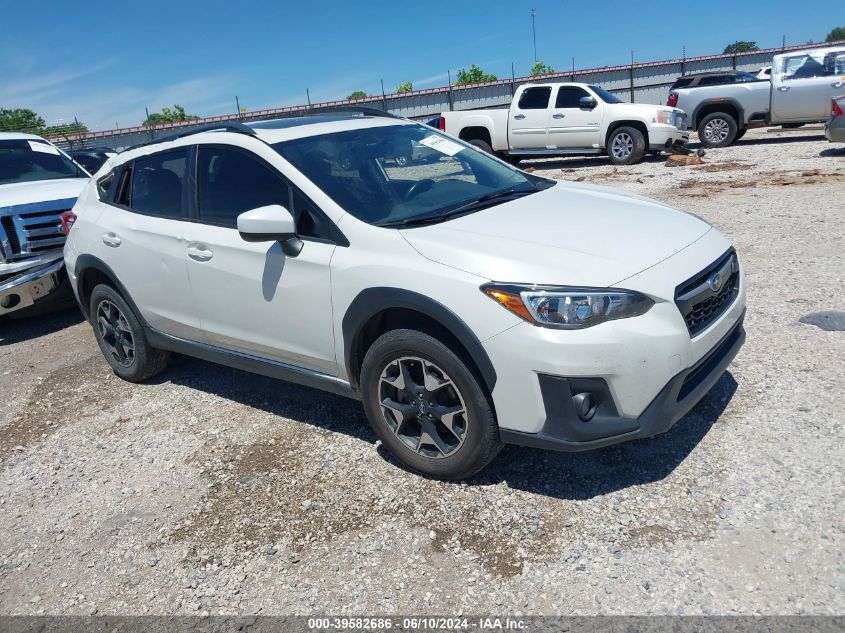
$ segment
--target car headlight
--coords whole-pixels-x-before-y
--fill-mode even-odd
[[[481,291],[518,316],[531,323],[539,326],[563,329],[584,329],[606,321],[634,317],[644,314],[654,305],[654,301],[641,293],[619,289],[587,288],[576,288],[549,286],[523,286],[491,283],[481,286]]]
[[[661,110],[656,113],[654,118],[654,122],[661,124],[674,125],[673,115],[673,111],[667,111]]]

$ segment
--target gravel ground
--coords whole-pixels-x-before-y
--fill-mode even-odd
[[[737,147],[709,152],[703,166],[668,168],[656,158],[634,167],[614,168],[603,158],[526,162],[541,174],[621,187],[700,214],[733,240],[746,268],[748,284],[747,344],[720,383],[694,411],[663,436],[584,454],[560,454],[510,447],[477,480],[456,484],[429,481],[400,470],[376,445],[358,403],[198,361],[184,361],[146,385],[130,385],[111,375],[88,326],[73,312],[0,325],[0,389],[5,395],[0,424],[0,614],[461,614],[505,613],[526,614],[842,614],[845,610],[845,539],[843,533],[843,425],[845,334],[802,323],[798,319],[816,311],[844,310],[845,152],[827,144],[817,131],[777,134],[754,130]]]

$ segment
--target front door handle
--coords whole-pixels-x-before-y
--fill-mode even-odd
[[[839,81],[831,83],[831,87],[836,88],[841,88],[843,85],[843,81]]]
[[[108,232],[101,235],[102,242],[107,246],[115,248],[120,246],[122,242],[120,236],[113,232]]]
[[[781,92],[785,92],[789,90],[791,88],[788,86],[780,86],[776,89]]]
[[[514,116],[514,119],[518,120],[522,120],[526,118],[526,115],[522,114],[518,114]]]
[[[205,262],[211,260],[213,256],[213,252],[205,247],[204,245],[198,244],[194,244],[187,247],[187,255],[192,259],[199,262]]]
[[[556,113],[552,115],[552,118],[557,119],[561,119],[565,117],[565,114],[561,113]]]

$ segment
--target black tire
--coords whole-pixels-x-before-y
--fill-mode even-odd
[[[714,112],[704,117],[700,122],[698,126],[697,131],[701,145],[707,148],[725,147],[730,145],[736,140],[738,128],[735,119],[729,114],[722,112]]]
[[[130,382],[141,382],[163,371],[167,366],[169,353],[152,347],[147,340],[139,320],[123,297],[113,288],[107,285],[101,284],[95,287],[91,295],[89,306],[90,321],[94,330],[96,340],[104,356],[116,375]]]
[[[744,137],[747,131],[747,128],[738,131],[734,140],[735,143],[737,141]]]
[[[608,138],[607,147],[607,153],[612,163],[618,165],[628,165],[637,163],[641,161],[646,150],[646,141],[642,132],[637,128],[625,126],[621,126],[613,131]]]
[[[473,139],[468,141],[469,144],[474,146],[489,154],[493,154],[493,150],[490,144],[485,141],[481,139]]]
[[[405,466],[418,473],[438,479],[457,480],[469,478],[484,468],[501,449],[495,415],[489,398],[479,380],[462,359],[436,338],[415,330],[401,329],[388,332],[377,339],[366,353],[362,366],[361,381],[364,407],[373,430],[388,451]],[[440,386],[427,390],[425,371],[432,383],[441,382]],[[426,442],[423,438],[432,439],[432,429],[440,442]],[[442,415],[448,408],[462,412]],[[398,408],[386,408],[382,401],[391,403]],[[438,445],[447,447],[445,453]],[[395,385],[391,380],[402,380]],[[401,407],[405,415],[398,413]]]

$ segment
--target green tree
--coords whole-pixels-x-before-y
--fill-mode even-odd
[[[733,54],[754,51],[759,50],[759,48],[756,44],[756,41],[737,41],[731,44],[730,44],[723,49],[723,54]]]
[[[413,90],[413,84],[409,80],[405,82],[401,83],[397,86],[396,92],[400,94],[402,93],[409,92]]]
[[[836,41],[845,40],[845,27],[837,26],[831,30],[829,34],[825,37],[825,42],[834,42]]]
[[[10,109],[6,109],[0,108],[0,131],[8,131],[21,132],[41,135],[46,125],[44,119],[31,110],[22,108]]]
[[[544,63],[540,61],[535,61],[532,67],[531,74],[532,76],[536,76],[548,74],[556,72],[552,66],[548,66]]]
[[[469,69],[459,69],[457,75],[456,85],[461,85],[486,82],[496,81],[497,77],[493,74],[485,73],[481,68],[474,64],[473,63]]]
[[[175,104],[172,110],[168,107],[164,107],[160,113],[151,113],[143,123],[144,126],[151,126],[163,123],[167,123],[198,120],[200,117],[196,115],[186,113],[184,107],[179,104]]]
[[[350,100],[354,100],[366,98],[368,96],[366,92],[359,90],[357,90],[348,95],[347,99]]]

